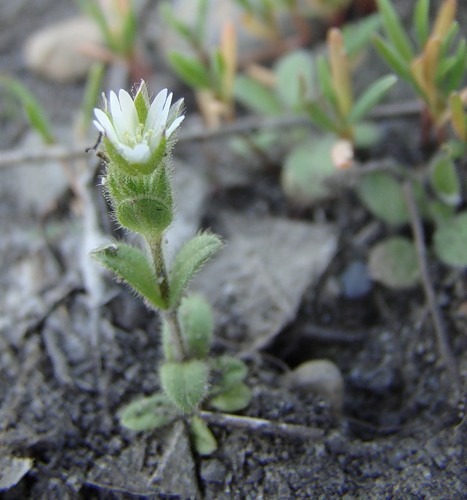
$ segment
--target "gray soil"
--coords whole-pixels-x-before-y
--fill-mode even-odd
[[[192,451],[183,423],[155,432],[135,434],[119,426],[117,410],[136,396],[158,390],[159,320],[124,288],[108,279],[102,305],[98,309],[85,292],[77,262],[82,235],[80,218],[72,211],[73,196],[68,192],[41,214],[25,209],[8,178],[12,170],[0,169],[0,183],[7,187],[0,197],[2,310],[0,345],[0,481],[10,474],[14,457],[33,459],[30,469],[16,485],[0,493],[1,499],[69,499],[178,498],[239,499],[371,498],[428,499],[465,498],[465,453],[466,427],[463,398],[439,355],[434,330],[421,288],[397,294],[374,286],[358,300],[326,294],[326,286],[352,262],[365,259],[367,249],[354,239],[371,221],[350,191],[336,201],[305,213],[288,206],[279,187],[276,167],[252,174],[248,183],[228,188],[213,183],[202,221],[222,234],[222,214],[228,211],[247,216],[259,212],[306,220],[323,217],[339,225],[339,251],[317,285],[305,293],[297,316],[264,350],[247,355],[253,399],[243,415],[272,422],[264,429],[243,428],[218,420],[210,425],[220,446],[211,456],[202,458]],[[28,74],[21,60],[21,43],[29,32],[74,12],[72,1],[23,0],[0,3],[0,72],[19,77],[42,101],[59,127],[69,126],[81,99],[83,84],[56,85]],[[448,339],[465,387],[467,328],[465,272],[452,273],[434,263],[430,269],[445,320]],[[288,390],[282,383],[283,374],[306,360],[327,358],[336,363],[345,378],[344,410],[337,416],[321,398]],[[386,141],[371,153],[380,156],[404,156],[407,162],[421,159],[415,121],[400,119],[385,123]],[[0,109],[0,145],[4,150],[17,147],[28,126],[21,113],[9,105]],[[235,354],[235,333],[243,329],[242,319],[218,310],[220,325],[213,351]],[[193,156],[206,162],[227,149],[200,148],[199,144],[185,143],[176,152],[187,161]],[[104,204],[98,201],[104,209],[101,220],[105,231],[110,231]],[[229,332],[228,342],[222,338],[226,324]],[[188,91],[180,87],[177,96]],[[289,424],[285,429],[273,424]]]

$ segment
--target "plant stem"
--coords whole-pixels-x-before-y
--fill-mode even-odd
[[[147,241],[149,246],[161,295],[165,302],[168,303],[170,292],[168,276],[162,248],[163,234],[158,237]],[[170,334],[170,339],[172,346],[175,360],[180,362],[186,359],[185,349],[176,312],[171,308],[166,310],[162,310],[161,314],[169,326]]]

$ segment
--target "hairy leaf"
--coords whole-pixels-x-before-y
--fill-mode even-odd
[[[182,246],[175,258],[169,277],[170,287],[170,307],[175,307],[179,302],[184,291],[193,277],[214,254],[222,247],[223,243],[219,237],[206,231],[197,235]]]
[[[91,254],[101,265],[114,272],[118,278],[122,280],[132,287],[137,293],[141,295],[154,307],[160,309],[165,309],[166,305],[161,297],[155,274],[153,269],[144,253],[140,250],[130,245],[122,243],[116,243],[94,250]]]

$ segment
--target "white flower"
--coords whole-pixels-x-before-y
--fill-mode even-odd
[[[131,164],[143,164],[149,161],[153,153],[157,150],[162,137],[168,139],[184,120],[184,115],[180,115],[183,98],[171,106],[173,93],[168,94],[168,89],[160,91],[149,106],[147,95],[146,84],[142,81],[134,100],[126,90],[121,89],[117,96],[115,92],[110,92],[110,105],[104,94],[104,110],[95,107],[94,112],[96,119],[94,123],[97,129],[108,138],[121,156]],[[140,97],[146,109],[144,123],[140,122],[136,101]]]

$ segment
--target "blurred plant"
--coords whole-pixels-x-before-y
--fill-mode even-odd
[[[214,328],[211,307],[200,295],[186,295],[186,290],[192,277],[222,246],[220,238],[208,232],[200,233],[184,244],[176,255],[171,270],[167,269],[163,250],[166,230],[174,221],[173,193],[170,180],[171,170],[171,151],[175,141],[175,133],[184,119],[182,112],[183,99],[172,105],[172,95],[163,89],[150,103],[146,85],[143,81],[133,99],[125,90],[120,90],[118,96],[111,91],[109,102],[105,98],[103,109],[95,109],[96,127],[103,135],[103,151],[107,161],[103,182],[116,219],[121,226],[140,235],[146,241],[147,253],[134,246],[119,242],[105,246],[93,252],[93,257],[142,296],[149,307],[160,312],[162,319],[162,343],[164,360],[158,369],[163,392],[137,400],[121,411],[121,424],[135,430],[146,430],[161,427],[182,416],[189,417],[195,445],[200,453],[211,453],[216,447],[215,440],[206,425],[197,415],[200,406],[206,399],[212,407],[230,411],[241,410],[249,404],[251,392],[243,382],[246,375],[246,367],[241,361],[228,357],[209,359],[209,352]],[[217,374],[209,387],[210,375]]]
[[[163,4],[162,11],[165,18],[177,33],[188,42],[194,53],[193,57],[174,51],[169,54],[168,59],[172,68],[182,81],[194,90],[199,108],[207,126],[212,127],[217,127],[224,121],[230,121],[234,119],[235,113],[233,98],[233,87],[237,64],[237,51],[236,36],[234,26],[229,22],[222,27],[219,46],[210,51],[205,48],[204,37],[207,4],[206,0],[200,0],[198,4],[197,19],[193,27],[187,25],[176,18],[167,3]]]
[[[89,47],[88,52],[89,56],[102,62],[113,62],[117,60],[124,61],[129,69],[133,80],[138,80],[145,76],[147,72],[146,64],[143,59],[141,52],[137,50],[138,24],[134,0],[77,0],[78,4],[83,12],[90,16],[97,23],[106,47]]]
[[[457,46],[452,47],[459,32],[459,26],[455,19],[457,7],[457,0],[444,0],[439,9],[430,32],[429,18],[430,0],[418,0],[414,9],[412,27],[415,37],[415,43],[412,42],[405,30],[390,0],[378,0],[378,5],[387,39],[376,36],[374,40],[376,49],[393,70],[402,78],[409,83],[424,103],[430,126],[434,128],[439,140],[443,139],[444,125],[449,118],[450,98],[451,93],[457,91],[462,83],[467,69],[467,44],[465,38],[459,38]]]
[[[0,76],[0,86],[3,86],[11,96],[15,98],[20,104],[24,111],[29,122],[32,127],[40,136],[45,144],[51,144],[55,143],[55,138],[51,123],[44,108],[32,93],[18,80],[11,77],[4,76]]]
[[[305,104],[306,109],[312,121],[317,125],[325,130],[335,133],[341,139],[346,140],[353,144],[357,138],[355,130],[372,109],[384,96],[395,83],[397,79],[392,75],[382,77],[370,84],[368,88],[364,90],[358,99],[354,100],[351,79],[351,67],[350,58],[352,54],[347,52],[341,31],[333,27],[328,33],[327,39],[328,53],[328,61],[323,57],[318,58],[318,78],[320,89],[320,98]]]

